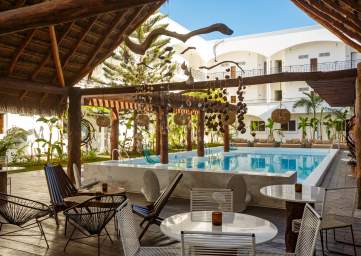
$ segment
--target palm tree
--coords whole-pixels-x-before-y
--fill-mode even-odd
[[[304,142],[306,138],[307,134],[307,132],[306,132],[308,125],[309,127],[308,117],[300,117],[299,120],[298,125],[298,129],[301,129],[302,133],[302,142]]]
[[[294,103],[293,108],[301,107],[305,107],[307,115],[312,113],[312,120],[318,119],[316,117],[317,112],[321,107],[322,109],[322,104],[324,101],[321,97],[312,91],[313,92],[308,93],[304,92],[303,94],[307,97],[304,97],[300,99]],[[313,139],[315,139],[315,135],[317,128],[317,126],[312,128],[314,129],[312,140]]]
[[[273,122],[272,118],[268,118],[267,120],[267,124],[264,126],[269,129],[269,134],[270,132],[268,139],[269,141],[273,142],[274,140],[274,134],[273,136],[274,130],[274,120]]]

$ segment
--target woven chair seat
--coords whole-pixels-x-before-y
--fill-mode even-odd
[[[32,220],[40,218],[50,214],[50,210],[48,206],[39,202],[34,201],[14,196],[4,194],[0,194],[0,214],[4,221],[6,221],[2,223],[12,224],[20,227],[26,223]]]
[[[163,256],[161,255],[168,256],[173,256],[180,255],[181,253],[180,248],[162,247],[140,247],[139,251],[137,252],[137,256]]]

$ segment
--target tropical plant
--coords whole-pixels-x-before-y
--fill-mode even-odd
[[[322,105],[324,101],[321,97],[314,92],[313,91],[309,93],[305,92],[303,94],[307,97],[304,97],[300,99],[294,103],[293,108],[302,107],[306,108],[305,109],[307,114],[312,114],[312,120],[314,120],[318,118],[316,116],[318,111],[322,108]],[[312,139],[315,139],[315,135],[317,130],[317,127],[312,126],[313,130],[313,134]]]
[[[27,141],[27,137],[29,134],[27,131],[21,128],[17,127],[13,127],[8,130],[7,131],[5,136],[0,141],[0,157],[5,157],[9,149],[23,148],[25,146],[21,144]]]
[[[269,141],[274,141],[274,122],[272,118],[268,118],[265,127],[269,129],[269,138],[268,136]]]
[[[310,125],[308,121],[308,117],[300,117],[299,120],[298,125],[298,129],[302,130],[301,131],[302,137],[301,139],[303,143],[306,139],[307,133],[307,127]]]
[[[38,118],[36,121],[42,123],[47,126],[49,132],[49,136],[48,138],[40,137],[42,138],[37,138],[35,141],[40,143],[45,150],[46,148],[46,160],[48,163],[53,160],[53,155],[54,151],[56,151],[60,159],[62,159],[64,153],[63,148],[64,144],[62,141],[58,140],[54,141],[54,128],[58,128],[59,126],[58,121],[59,123],[59,118],[55,117],[48,118],[42,117]]]
[[[316,118],[311,118],[310,121],[309,125],[312,130],[312,139],[315,139],[315,135],[318,128],[319,120]]]
[[[324,125],[326,125],[326,131],[329,139],[333,140],[337,138],[339,142],[343,141],[345,128],[345,124],[348,116],[348,110],[346,109],[331,109],[332,113],[329,114],[325,116],[325,120]]]
[[[139,55],[132,52],[125,44],[121,44],[114,52],[112,56],[103,63],[103,78],[92,77],[93,80],[102,84],[108,84],[114,87],[133,85],[137,85],[140,91],[144,90],[149,84],[153,84],[161,82],[169,82],[173,77],[177,65],[171,62],[173,56],[175,52],[170,46],[170,39],[168,38],[160,37],[153,41],[144,55]],[[161,14],[158,12],[151,16],[130,35],[130,40],[136,43],[142,43],[149,34],[154,30],[160,28],[167,28],[168,24],[164,22],[165,15]],[[139,113],[137,111],[133,111],[132,119],[133,121],[133,151],[136,147],[136,138],[139,131],[136,118]]]

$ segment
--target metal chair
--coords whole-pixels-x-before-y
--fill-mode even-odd
[[[48,218],[51,212],[49,206],[42,203],[24,198],[10,195],[2,193],[0,193],[0,231],[3,225],[14,225],[20,228],[19,230],[12,231],[1,234],[0,233],[0,237],[9,236],[16,236],[17,233],[37,227],[40,232],[40,237],[43,237],[45,241],[48,248],[49,248],[48,242],[44,231],[41,222]],[[30,234],[21,234],[18,236],[34,236],[36,235]]]
[[[321,211],[322,221],[320,231],[323,256],[325,251],[324,244],[324,237],[326,241],[325,245],[328,251],[336,253],[341,253],[336,251],[328,249],[328,230],[333,230],[333,237],[335,242],[351,245],[353,245],[354,255],[357,255],[356,245],[355,242],[353,228],[352,224],[353,220],[356,203],[357,189],[356,187],[344,187],[340,188],[329,188],[325,189],[322,207],[322,213]],[[349,228],[351,235],[351,242],[352,243],[338,240],[336,236],[336,230],[345,228]],[[349,200],[351,198],[354,200]]]
[[[233,190],[229,189],[215,188],[192,188],[190,192],[190,207],[191,211],[224,211],[233,212]]]
[[[160,186],[158,178],[154,171],[150,170],[146,170],[143,176],[143,186],[141,190],[141,191],[148,202],[150,202],[154,203],[159,196],[160,194]]]
[[[156,256],[160,255],[180,255],[180,249],[171,247],[144,247],[140,246],[140,243],[138,239],[137,232],[130,203],[127,199],[121,206],[117,209],[116,218],[118,222],[118,226],[122,243],[124,254],[126,256],[152,255]]]
[[[70,206],[66,205],[63,198],[71,197],[79,195],[91,195],[95,196],[95,193],[80,193],[72,183],[61,166],[59,165],[57,166],[47,165],[44,167],[51,203],[51,209],[55,219],[57,225],[59,225],[59,222],[57,213],[64,210]],[[66,227],[65,230],[66,233]]]
[[[182,256],[205,255],[225,255],[230,256],[235,255],[239,256],[246,255],[256,255],[255,244],[255,234],[230,233],[204,232],[182,231],[181,234]]]
[[[133,205],[132,208],[133,212],[139,216],[143,218],[143,219],[140,225],[142,226],[146,221],[147,223],[146,225],[143,229],[140,235],[139,236],[139,240],[141,240],[145,233],[152,224],[160,225],[160,224],[163,219],[159,216],[162,210],[166,204],[172,193],[180,181],[183,175],[182,173],[178,173],[174,178],[168,185],[161,195],[158,198],[153,204],[149,206],[145,206]]]
[[[112,242],[112,240],[106,228],[106,226],[112,219],[115,216],[116,210],[127,198],[122,194],[115,194],[113,195],[102,195],[94,197],[82,203],[65,210],[64,213],[69,222],[74,228],[64,248],[64,252],[71,240],[73,241],[93,236],[97,236],[97,241],[98,255],[100,255],[100,237],[103,230]],[[76,230],[80,231],[84,236],[75,238],[73,238],[74,234]]]
[[[315,255],[314,254],[318,233],[320,231],[321,223],[321,216],[308,204],[306,204],[301,221],[301,223],[297,240],[295,251],[294,253],[288,253],[284,255],[309,256]],[[256,253],[258,255],[278,255],[274,253]]]

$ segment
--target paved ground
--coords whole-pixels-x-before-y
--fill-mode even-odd
[[[61,215],[61,225],[57,227],[54,220],[50,219],[44,222],[45,231],[50,242],[50,249],[46,249],[45,243],[38,238],[22,237],[16,237],[0,239],[0,255],[24,256],[37,255],[80,255],[96,255],[95,239],[88,239],[83,241],[88,244],[72,243],[64,254],[63,249],[66,242],[66,238],[63,233],[63,226],[64,220]],[[35,171],[33,172],[23,173],[11,175],[13,186],[13,194],[37,200],[48,203],[49,199],[47,187],[44,175],[42,171]],[[245,213],[268,219],[278,227],[279,232],[277,236],[273,241],[257,247],[257,250],[284,253],[284,244],[285,214],[284,210],[255,207],[250,207]],[[342,151],[336,158],[330,171],[323,184],[324,187],[337,187],[354,185],[354,180],[350,175],[350,169],[344,160],[348,157]],[[178,245],[174,241],[170,240],[162,234],[157,226],[153,226],[142,241],[143,245]],[[163,216],[166,217],[178,213],[184,212],[189,210],[188,201],[181,199],[171,199],[163,211]],[[114,243],[112,244],[106,239],[102,244],[102,255],[122,255],[121,243],[114,237]],[[333,202],[332,208],[339,209],[344,205],[351,200],[347,194],[343,194],[337,196]],[[355,223],[356,235],[356,240],[361,244],[361,222]],[[142,203],[144,199],[139,195],[132,194],[128,196],[135,202]],[[336,245],[337,249],[350,253],[350,246]],[[349,233],[340,232],[337,236],[349,238]],[[108,227],[109,231],[114,235],[114,228]],[[361,247],[358,252],[361,256]],[[5,229],[11,229],[9,226]]]

